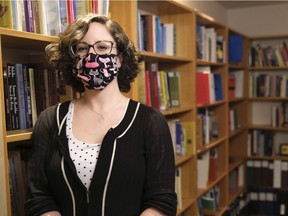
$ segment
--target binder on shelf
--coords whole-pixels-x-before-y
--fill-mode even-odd
[[[242,62],[243,54],[243,37],[240,35],[233,34],[229,34],[228,39],[228,58],[229,62],[234,63],[238,63]]]

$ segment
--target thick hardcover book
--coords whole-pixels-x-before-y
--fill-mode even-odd
[[[209,73],[197,72],[196,75],[196,82],[197,86],[196,93],[196,98],[197,104],[210,104],[210,95],[209,88],[210,90],[209,81]]]
[[[9,28],[13,29],[13,25],[12,10],[12,1],[2,0],[0,2],[1,9],[0,12],[0,27]]]
[[[180,105],[180,73],[178,72],[168,72],[168,82],[169,86],[170,100],[170,105],[173,107],[179,107]]]
[[[215,101],[219,101],[223,100],[223,95],[222,80],[222,75],[220,74],[213,74],[214,78],[214,86],[215,92],[214,90],[215,94]]]
[[[242,62],[243,54],[243,37],[240,35],[238,35],[230,34],[228,40],[228,54],[229,54],[228,58],[229,62],[238,63]]]

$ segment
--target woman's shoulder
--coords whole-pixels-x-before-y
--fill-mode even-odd
[[[152,107],[142,103],[135,101],[134,102],[134,103],[138,103],[139,105],[139,114],[144,116],[148,119],[146,120],[150,119],[154,121],[157,121],[162,120],[166,121],[166,120],[162,113],[158,110]]]

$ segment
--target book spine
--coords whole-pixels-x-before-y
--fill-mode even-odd
[[[24,3],[24,8],[26,24],[26,31],[29,32],[34,32],[34,24],[33,17],[32,4],[31,0],[25,0]]]
[[[19,118],[19,128],[21,129],[25,129],[26,127],[26,117],[25,106],[24,89],[24,79],[22,67],[22,64],[16,64],[16,74],[17,90],[18,106],[19,110],[18,114]]]
[[[9,87],[10,103],[10,108],[12,123],[12,129],[19,129],[19,125],[18,110],[18,102],[17,93],[16,76],[15,65],[13,64],[8,63],[7,66]]]
[[[7,72],[7,68],[5,67],[3,67],[3,81],[4,89],[5,105],[5,115],[6,125],[6,129],[7,131],[12,130],[11,119],[10,101],[9,88],[8,76]]]

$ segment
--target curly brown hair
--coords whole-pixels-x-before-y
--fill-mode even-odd
[[[71,44],[80,40],[84,37],[88,30],[90,22],[97,22],[106,26],[109,32],[115,41],[117,45],[117,53],[122,55],[122,63],[118,73],[117,77],[119,88],[121,92],[128,92],[131,87],[131,82],[133,82],[140,70],[138,62],[140,58],[140,52],[136,48],[133,43],[124,32],[121,26],[117,22],[110,19],[105,16],[98,15],[90,13],[76,20],[70,25],[69,25],[65,31],[59,34],[59,40],[46,46],[46,55],[48,62],[58,70],[60,77],[64,79],[67,85],[71,85],[76,91],[80,92],[84,92],[84,87],[82,83],[73,75],[73,70],[75,59],[71,53],[70,48]]]

